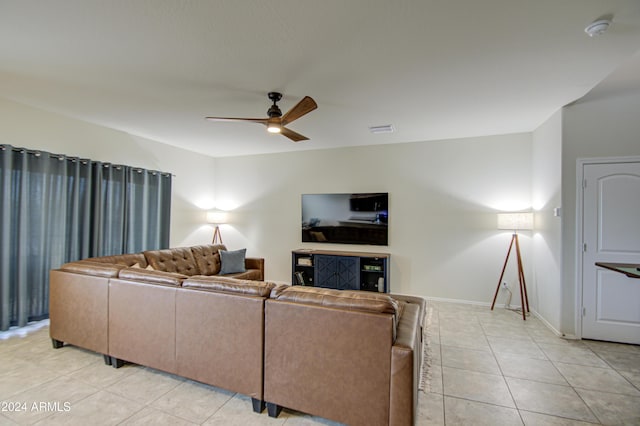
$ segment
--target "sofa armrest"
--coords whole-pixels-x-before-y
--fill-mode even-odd
[[[104,354],[108,354],[108,285],[111,278],[107,276],[99,276],[63,270],[50,270],[49,296],[50,338]]]
[[[251,258],[247,257],[249,258],[245,258],[245,269],[249,270],[250,269],[255,269],[260,271],[260,276],[259,280],[261,281],[264,280],[264,258]]]
[[[397,337],[391,352],[391,375],[389,425],[413,425],[416,414],[421,357],[422,344],[419,334],[421,330],[419,322],[421,313],[419,303],[406,303],[397,328]]]
[[[124,265],[109,264],[85,260],[83,261],[79,261],[67,263],[61,266],[60,269],[62,271],[99,277],[113,278],[118,276],[120,270],[127,267]]]

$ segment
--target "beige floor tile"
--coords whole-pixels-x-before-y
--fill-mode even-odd
[[[600,351],[598,354],[606,363],[615,369],[618,370],[640,373],[640,353],[615,352],[613,351]]]
[[[48,369],[39,367],[30,363],[25,364],[29,367],[23,368],[19,368],[0,375],[0,401],[4,401],[8,400],[13,396],[23,391],[43,384],[59,377],[59,374]]]
[[[6,374],[27,369],[34,367],[34,363],[20,359],[19,355],[17,354],[0,353],[0,377]]]
[[[569,383],[573,387],[595,390],[608,389],[615,393],[625,394],[640,397],[640,391],[630,384],[626,379],[611,368],[603,368],[572,364],[559,363],[554,363],[556,367]]]
[[[439,324],[439,328],[441,333],[444,331],[457,331],[464,330],[465,333],[482,334],[483,332],[483,328],[479,322],[469,322],[464,319],[448,319]]]
[[[237,426],[254,425],[258,426],[263,425],[283,425],[291,415],[288,410],[283,410],[277,418],[272,418],[267,415],[266,411],[260,414],[253,413],[250,398],[242,395],[237,394],[211,416],[207,421],[202,424],[205,426]]]
[[[590,390],[577,389],[578,393],[595,414],[602,423],[608,425],[640,425],[640,397],[609,393]]]
[[[566,386],[536,382],[528,380],[512,378],[506,378],[510,390],[516,403],[518,409],[591,422],[596,421],[595,417],[573,388]]]
[[[103,389],[119,381],[128,376],[144,370],[144,367],[134,364],[130,364],[128,363],[117,369],[105,364],[102,361],[93,363],[67,374],[68,376],[81,381],[85,383]]]
[[[526,426],[591,426],[595,423],[586,422],[554,416],[520,410],[520,414]]]
[[[105,389],[112,393],[143,404],[148,404],[175,388],[185,380],[179,377],[160,372],[156,370],[146,368],[134,374],[130,375],[110,386]]]
[[[501,375],[501,373],[495,358],[490,352],[474,350],[474,349],[459,348],[442,345],[441,348],[442,364],[443,366],[456,368],[485,373]]]
[[[496,426],[502,425],[509,426],[521,425],[523,424],[516,409],[462,399],[445,396],[444,401],[446,422],[451,425]]]
[[[18,412],[5,413],[8,417],[17,422],[23,424],[32,424],[51,415],[55,411],[60,409],[64,410],[65,406],[71,407],[79,401],[93,394],[97,393],[99,389],[85,384],[76,380],[65,376],[62,376],[51,381],[24,391],[15,395],[10,399],[13,401],[18,401],[25,404],[28,409],[24,411]]]
[[[440,334],[440,344],[450,346],[490,351],[490,347],[486,337],[482,334],[478,334],[468,333],[464,331],[448,331],[442,330]]]
[[[11,426],[18,425],[18,423],[16,423],[3,415],[0,412],[0,426]]]
[[[496,357],[499,365],[504,376],[525,379],[553,384],[568,385],[567,381],[563,377],[552,363],[551,361],[531,358],[521,355],[506,353],[496,353]]]
[[[606,363],[585,345],[574,344],[570,345],[562,344],[540,344],[540,347],[547,357],[551,360],[556,362],[601,367],[607,367]]]
[[[640,355],[640,345],[635,345],[609,342],[592,340],[583,340],[583,343],[596,353],[605,352],[622,352],[636,354]]]
[[[507,353],[520,355],[535,359],[548,359],[545,355],[538,346],[538,345],[529,338],[527,340],[493,336],[488,336],[487,338],[494,353]]]
[[[526,328],[521,326],[508,326],[498,324],[494,325],[483,325],[483,329],[484,333],[488,336],[492,336],[509,338],[514,339],[522,339],[530,341],[531,339]]]
[[[34,424],[43,426],[58,425],[74,425],[85,426],[95,424],[105,425],[105,426],[118,424],[143,408],[144,406],[141,404],[106,391],[100,391],[76,403],[71,405],[70,410],[66,412],[58,412]]]
[[[234,396],[234,393],[200,383],[194,382],[189,380],[180,384],[151,403],[150,406],[163,411],[198,424],[202,423],[218,410]]]
[[[190,426],[200,424],[198,423],[193,423],[181,418],[174,416],[162,411],[148,407],[146,407],[124,421],[119,425],[136,426]]]
[[[624,371],[621,370],[617,372],[622,375],[624,377],[633,385],[639,390],[640,390],[640,372],[636,372]]]
[[[475,372],[446,367],[443,367],[443,388],[445,396],[450,396],[498,405],[511,408],[516,408],[508,388],[503,377],[496,375]]]
[[[442,394],[429,393],[419,392],[418,398],[419,402],[418,411],[416,421],[416,425],[433,426],[444,426],[444,402]]]

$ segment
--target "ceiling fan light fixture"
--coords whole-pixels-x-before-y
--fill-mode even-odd
[[[280,124],[276,122],[269,122],[267,125],[267,131],[274,134],[281,133],[281,131],[282,129]]]

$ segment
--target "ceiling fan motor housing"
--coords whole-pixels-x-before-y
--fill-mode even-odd
[[[273,105],[268,109],[267,113],[268,117],[272,118],[277,117],[281,117],[282,113],[280,109],[275,103],[282,99],[282,94],[278,92],[269,92],[268,94],[268,98],[273,101]]]

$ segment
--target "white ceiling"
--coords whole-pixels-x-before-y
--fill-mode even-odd
[[[56,0],[0,0],[0,97],[213,156],[225,156],[442,139],[532,131],[559,108],[580,98],[629,59],[638,72],[640,41],[640,0],[383,0]],[[265,117],[270,103],[265,94],[271,90],[285,93],[280,105],[284,113],[306,94],[316,99],[318,109],[288,126],[311,140],[295,144],[281,136],[268,134],[262,125],[246,123],[216,123],[204,120],[204,116]],[[591,39],[582,31],[589,22],[611,13],[614,23],[606,34]],[[640,88],[640,74],[617,71],[615,89]],[[393,124],[397,132],[373,136],[367,126]]]

